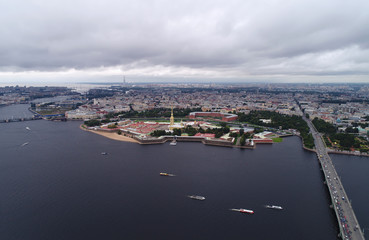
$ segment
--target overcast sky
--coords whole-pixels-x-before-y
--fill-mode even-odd
[[[136,81],[187,81],[203,79],[217,81],[281,81],[296,82],[319,81],[369,82],[369,0],[233,0],[169,1],[77,0],[0,0],[0,82],[23,81],[112,81],[121,79],[124,74],[127,80]]]

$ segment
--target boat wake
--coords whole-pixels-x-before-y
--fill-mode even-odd
[[[205,197],[196,195],[189,195],[186,197],[192,198],[190,199],[201,200],[205,200]]]
[[[160,173],[160,176],[167,176],[172,177],[176,176],[176,175],[168,173]]]
[[[284,209],[280,206],[272,205],[264,205],[265,208],[274,209],[278,210],[282,210]]]

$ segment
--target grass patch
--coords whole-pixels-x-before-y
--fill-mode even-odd
[[[238,140],[238,137],[235,137],[233,144],[234,145],[236,145]]]
[[[283,138],[276,137],[278,138],[273,138],[273,142],[278,143],[283,141]]]

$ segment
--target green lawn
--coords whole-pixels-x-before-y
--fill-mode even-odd
[[[273,142],[277,142],[276,143],[284,141],[283,140],[283,138],[280,138],[276,137],[278,138],[273,138]]]

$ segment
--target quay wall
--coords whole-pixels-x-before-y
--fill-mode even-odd
[[[369,157],[369,154],[367,153],[361,153],[343,151],[332,150],[328,150],[328,154],[336,154],[347,155],[360,156],[365,157]]]
[[[302,142],[302,148],[305,150],[316,153],[316,150],[315,149],[311,149],[306,147],[305,146],[303,139],[300,135],[294,135],[299,137],[300,137],[300,138]]]
[[[206,145],[220,146],[227,147],[233,147],[233,143],[229,141],[223,140],[219,140],[207,139],[204,137],[181,136],[175,138],[177,142],[201,142]],[[141,144],[160,144],[165,143],[165,142],[174,140],[174,136],[164,136],[160,138],[156,139],[142,139],[136,136],[132,137],[139,142]]]
[[[295,136],[294,134],[285,134],[283,135],[279,135],[279,137],[284,138],[284,137]]]
[[[216,146],[229,147],[233,147],[233,143],[229,141],[213,140],[208,139],[204,139],[202,142],[203,144],[208,145]]]
[[[256,143],[253,145],[238,146],[234,145],[232,141],[223,140],[219,139],[211,139],[206,137],[186,136],[173,136],[169,135],[165,136],[162,136],[158,138],[142,138],[137,134],[124,130],[121,129],[122,135],[125,136],[129,137],[135,140],[140,144],[162,144],[168,141],[172,141],[175,137],[177,142],[200,142],[206,145],[214,146],[229,147],[233,147],[247,149],[254,149],[256,146],[256,144],[272,144],[268,142],[263,143],[265,142]],[[85,129],[97,131],[101,131],[113,133],[114,132],[118,132],[118,129],[105,129],[90,127],[92,128],[87,128],[81,127],[85,125],[82,124],[80,128]]]

